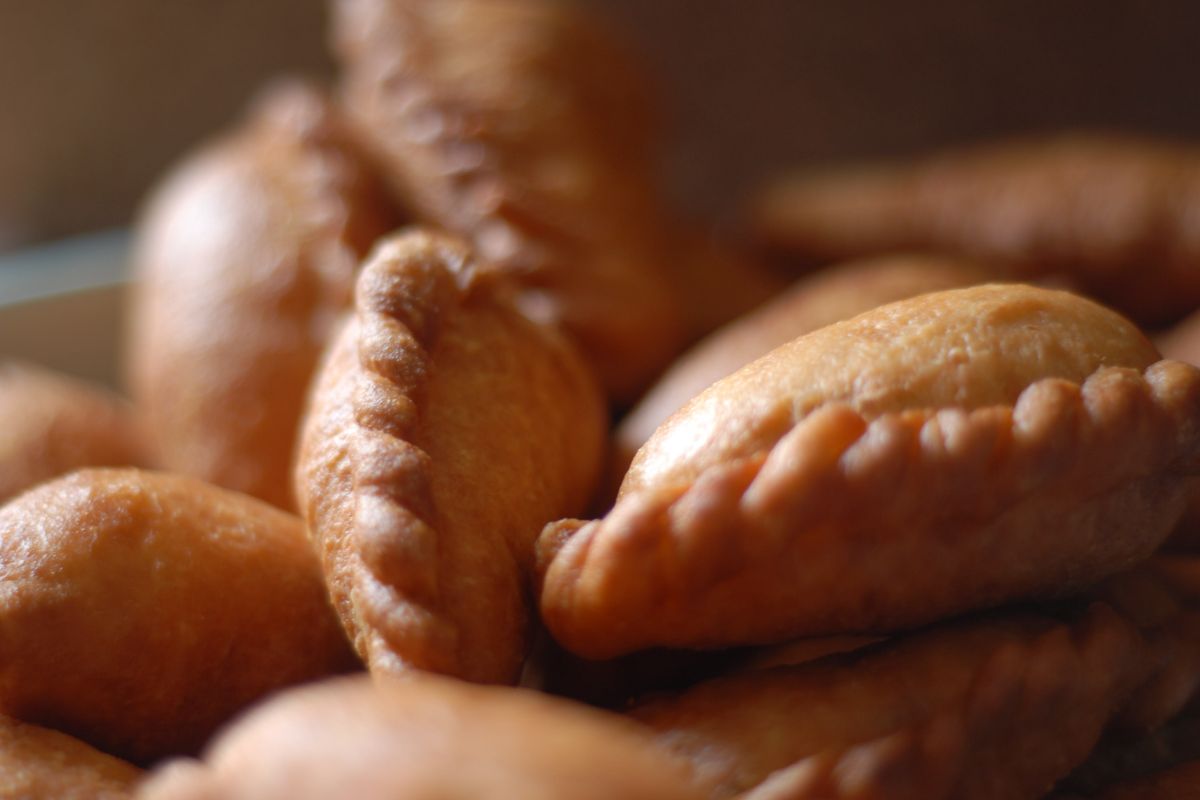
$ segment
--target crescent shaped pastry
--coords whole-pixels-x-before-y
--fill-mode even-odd
[[[134,785],[141,778],[142,772],[130,764],[96,750],[78,740],[58,732],[0,717],[0,798],[15,800],[125,800],[133,796]]]
[[[749,798],[979,798],[1040,796],[1086,758],[1106,730],[1154,731],[1195,697],[1200,671],[1196,563],[1184,588],[1165,576],[1179,565],[1153,563],[1115,578],[1054,610],[1005,612],[947,624],[824,661],[717,678],[674,697],[656,699],[632,710],[632,715],[656,731],[661,743],[692,762],[701,778],[719,787],[713,797],[725,797],[760,786]]]
[[[654,645],[705,647],[777,641],[801,636],[896,630],[1022,597],[1068,592],[1138,562],[1155,549],[1181,514],[1200,451],[1200,369],[1164,360],[1136,328],[1111,311],[1068,293],[1015,285],[987,285],[931,294],[891,304],[794,340],[709,388],[667,421],[637,454],[613,511],[599,521],[567,520],[548,526],[539,544],[543,584],[540,604],[547,627],[563,645],[588,658],[607,657]]]
[[[636,452],[666,419],[711,384],[801,335],[888,303],[925,293],[987,282],[995,273],[971,262],[935,256],[908,255],[883,257],[839,266],[802,280],[773,300],[709,335],[674,362],[622,421],[616,432],[617,462],[626,468]]]
[[[151,199],[138,228],[130,332],[126,345],[133,395],[168,468],[253,495],[285,509],[294,508],[290,474],[306,389],[334,325],[350,304],[358,263],[375,239],[393,227],[394,214],[324,93],[296,81],[274,87],[257,101],[239,128],[191,157],[174,171]]]
[[[660,205],[653,159],[655,128],[646,78],[609,31],[575,5],[541,0],[341,0],[333,4],[335,39],[343,65],[346,103],[398,192],[422,222],[453,232],[472,244],[482,259],[500,266],[520,284],[520,306],[535,319],[560,323],[578,344],[614,399],[630,400],[676,352],[687,332],[668,265],[680,257],[668,232],[673,224]]]
[[[29,490],[0,509],[0,713],[67,732],[99,748],[141,764],[166,755],[194,752],[235,712],[273,690],[353,668],[356,664],[327,598],[318,565],[299,520],[254,499],[179,476],[133,470],[84,470]]]
[[[701,800],[707,794],[693,783],[687,767],[658,749],[647,733],[623,718],[525,690],[475,686],[428,676],[400,680],[343,679],[290,691],[259,707],[225,732],[208,750],[204,763],[174,762],[157,771],[138,796],[143,800],[199,800],[203,798],[254,798],[258,800],[304,800],[339,797],[367,800],[421,800],[509,798],[528,800]]]
[[[533,614],[530,583],[536,538],[544,524],[568,510],[586,508],[602,460],[606,424],[603,397],[571,344],[550,329],[529,320],[515,309],[504,274],[476,263],[467,247],[452,238],[416,232],[382,241],[364,267],[357,286],[356,315],[337,338],[316,383],[299,456],[296,487],[311,534],[321,550],[333,600],[344,625],[372,671],[395,672],[418,668],[484,682],[515,681],[526,653]]]
[[[785,253],[810,262],[848,259],[898,250],[931,249],[995,261],[1021,278],[1062,272],[1088,292],[1150,324],[1169,321],[1200,306],[1200,242],[1195,221],[1200,201],[1200,159],[1193,147],[1127,137],[1077,134],[997,143],[952,151],[907,163],[788,178],[766,188],[752,213],[761,238]]]
[[[125,401],[103,388],[31,365],[9,360],[0,361],[0,504],[33,485],[81,467],[96,466],[149,466],[152,461],[143,433]]]

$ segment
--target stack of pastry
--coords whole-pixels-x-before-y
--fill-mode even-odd
[[[1167,325],[1200,305],[1200,246],[1189,149],[1145,142],[1085,137],[959,153],[904,166],[786,178],[752,205],[754,241],[724,244],[672,209],[656,183],[654,105],[639,65],[610,30],[575,7],[546,0],[335,0],[332,10],[343,75],[335,94],[297,81],[271,86],[239,127],[185,161],[150,200],[141,224],[128,352],[133,403],[22,365],[0,372],[0,410],[14,423],[0,440],[0,795],[18,797],[271,798],[942,798],[1169,797],[1196,790],[1200,653],[1200,558],[1189,554],[1200,460],[1200,377],[1186,329],[1162,339],[1166,360],[1138,325]]]

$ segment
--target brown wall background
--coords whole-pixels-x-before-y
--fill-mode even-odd
[[[748,186],[784,166],[903,154],[996,135],[1074,127],[1104,127],[1200,139],[1200,3],[1109,0],[908,0],[594,0],[590,3],[624,24],[658,72],[675,133],[667,168],[680,197],[695,210],[729,216]],[[126,223],[153,177],[190,145],[233,118],[254,88],[273,73],[296,70],[317,75],[327,71],[322,0],[0,0],[0,247]]]

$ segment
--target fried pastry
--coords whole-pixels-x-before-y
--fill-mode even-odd
[[[358,264],[375,239],[394,226],[395,215],[328,99],[319,90],[298,82],[275,86],[256,103],[240,127],[187,160],[164,183],[150,201],[138,229],[130,331],[126,346],[133,393],[168,468],[255,496],[286,509],[292,509],[291,468],[304,397],[319,356],[340,316],[349,308]]]
[[[1193,147],[1115,136],[1077,134],[972,147],[898,165],[871,167],[783,179],[765,190],[752,213],[761,238],[784,253],[814,263],[910,249],[935,250],[994,261],[1019,278],[1065,272],[1086,291],[1148,323],[1164,323],[1200,306],[1200,241],[1195,220],[1200,210],[1200,159]]]
[[[1200,313],[1190,316],[1159,337],[1156,343],[1165,357],[1200,366]],[[1200,481],[1193,491],[1193,496],[1176,530],[1171,536],[1168,546],[1174,549],[1196,552],[1200,550]]]
[[[143,800],[200,800],[204,798],[253,798],[260,800],[351,797],[363,800],[429,800],[487,798],[626,800],[700,800],[706,794],[694,784],[686,766],[657,749],[647,734],[625,719],[524,690],[473,686],[430,676],[404,680],[343,679],[287,692],[257,709],[225,732],[209,749],[204,763],[174,762],[157,771],[138,796]]]
[[[0,713],[67,732],[103,750],[143,764],[165,755],[194,752],[235,712],[274,689],[354,668],[356,663],[328,602],[318,565],[299,520],[254,499],[180,476],[131,470],[82,470],[29,491],[0,508]]]
[[[422,221],[450,231],[471,242],[482,259],[497,264],[521,285],[520,306],[535,319],[560,323],[581,348],[612,397],[630,400],[676,352],[687,332],[668,264],[679,259],[668,217],[659,200],[653,160],[656,128],[646,78],[609,31],[576,5],[545,0],[339,0],[333,4],[335,40],[343,65],[346,102],[398,193]]]
[[[769,303],[712,334],[681,357],[665,372],[621,423],[616,432],[617,455],[613,460],[624,469],[637,451],[667,418],[710,385],[796,337],[884,304],[921,294],[986,282],[994,275],[984,268],[965,260],[931,256],[889,256],[833,268],[801,281]]]
[[[123,800],[132,796],[134,785],[141,777],[141,771],[129,764],[95,750],[84,743],[62,733],[0,717],[0,798],[7,800]]]
[[[527,648],[533,614],[530,583],[536,538],[543,525],[568,509],[586,508],[602,459],[606,424],[602,394],[569,341],[518,313],[504,272],[477,263],[467,247],[451,237],[415,232],[382,241],[364,268],[357,285],[356,314],[336,340],[318,378],[301,445],[296,488],[310,531],[323,555],[326,577],[340,618],[372,671],[392,673],[417,668],[490,683],[516,680]]]
[[[13,361],[0,361],[0,503],[33,485],[81,467],[94,466],[149,466],[152,460],[142,432],[128,404],[103,388],[37,367]]]
[[[657,732],[660,744],[690,760],[701,780],[716,787],[711,798],[726,798],[751,790],[748,797],[831,798],[924,798],[1036,797],[1087,756],[1103,729],[1141,677],[1143,644],[1136,629],[1112,609],[1097,604],[1070,623],[1034,613],[1014,613],[943,627],[843,656],[812,663],[718,678],[678,696],[658,699],[634,709],[631,715]]]
[[[608,657],[650,646],[715,647],[816,635],[907,629],[955,613],[1030,596],[1066,593],[1143,560],[1160,544],[1183,510],[1200,450],[1200,369],[1163,360],[1136,327],[1107,309],[1068,293],[1015,285],[987,285],[931,294],[879,308],[796,339],[712,386],[667,421],[637,454],[613,510],[599,521],[566,520],[547,526],[539,542],[543,619],[558,641],[584,657]]]

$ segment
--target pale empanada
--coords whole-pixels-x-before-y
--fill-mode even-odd
[[[0,798],[7,800],[122,800],[132,797],[135,784],[143,773],[132,765],[98,751],[78,740],[56,731],[0,717]]]
[[[672,286],[670,266],[681,258],[656,186],[655,129],[647,82],[636,63],[605,27],[574,4],[534,0],[339,0],[333,4],[336,43],[343,63],[346,103],[401,196],[421,220],[456,233],[473,244],[481,258],[498,265],[519,283],[521,308],[536,318],[560,323],[576,341],[613,397],[630,400],[676,352],[686,333],[678,287]]]
[[[616,432],[617,464],[626,468],[636,452],[668,417],[711,384],[791,340],[829,324],[843,320],[883,304],[925,293],[987,282],[994,274],[971,262],[932,256],[891,256],[836,267],[803,280],[772,301],[708,336],[673,364],[622,421]]]
[[[336,339],[316,383],[297,467],[297,492],[312,535],[323,554],[327,579],[341,619],[372,671],[390,672],[418,668],[480,681],[515,681],[526,651],[533,614],[530,583],[535,540],[543,525],[566,510],[585,508],[598,476],[606,424],[602,394],[574,348],[552,330],[527,319],[514,307],[505,275],[475,261],[468,248],[452,238],[417,232],[382,241],[358,278],[355,316]]]
[[[991,260],[1020,277],[1064,273],[1082,288],[1145,322],[1163,322],[1200,307],[1200,236],[1196,222],[1200,209],[1200,160],[1194,147],[1118,136],[1077,134],[986,145],[948,152],[906,164],[859,168],[783,179],[764,191],[753,212],[760,237],[785,253],[810,262],[832,261],[909,249],[934,250]]]
[[[298,82],[277,86],[262,97],[239,128],[187,160],[164,183],[150,201],[139,227],[127,352],[134,395],[168,468],[259,497],[280,507],[292,509],[291,466],[306,389],[332,328],[351,302],[354,278],[361,258],[375,240],[394,225],[394,214],[331,104],[320,91]]]
[[[84,470],[32,489],[0,508],[0,712],[72,734],[104,750],[143,764],[165,755],[194,752],[231,715],[271,690],[353,668],[356,663],[328,602],[319,567],[298,519],[250,498],[188,478],[134,470]]]
[[[657,748],[647,732],[619,717],[525,690],[475,686],[430,676],[405,679],[345,679],[290,691],[262,706],[225,732],[209,749],[204,763],[176,762],[166,765],[148,781],[139,797],[143,800],[225,799],[292,800],[351,798],[358,800],[480,800],[496,798],[531,800],[701,800],[705,787],[694,784],[687,766]]]
[[[151,466],[152,459],[142,431],[129,405],[105,389],[30,365],[12,361],[2,361],[0,365],[0,502],[4,502],[19,492],[40,482],[82,467],[95,466]]]
[[[541,538],[542,614],[555,638],[582,655],[601,658],[654,645],[709,647],[825,634],[895,630],[1018,598],[1071,591],[1144,558],[1161,542],[1182,511],[1200,450],[1200,369],[1163,360],[1136,327],[1111,311],[1071,294],[1018,285],[986,285],[900,301],[796,339],[709,388],[666,422],[637,454],[614,509],[600,521],[567,520],[547,527]]]
[[[1039,797],[1087,757],[1106,729],[1136,726],[1139,731],[1156,728],[1186,705],[1195,693],[1200,663],[1194,656],[1176,660],[1183,650],[1193,654],[1200,645],[1195,600],[1165,585],[1152,567],[1126,575],[1057,609],[1005,612],[944,625],[825,661],[718,678],[674,697],[659,698],[632,710],[633,716],[657,731],[661,743],[692,761],[701,778],[719,787],[714,797],[726,797],[761,785],[751,798],[950,798]],[[1186,691],[1174,691],[1184,664],[1191,682]]]

